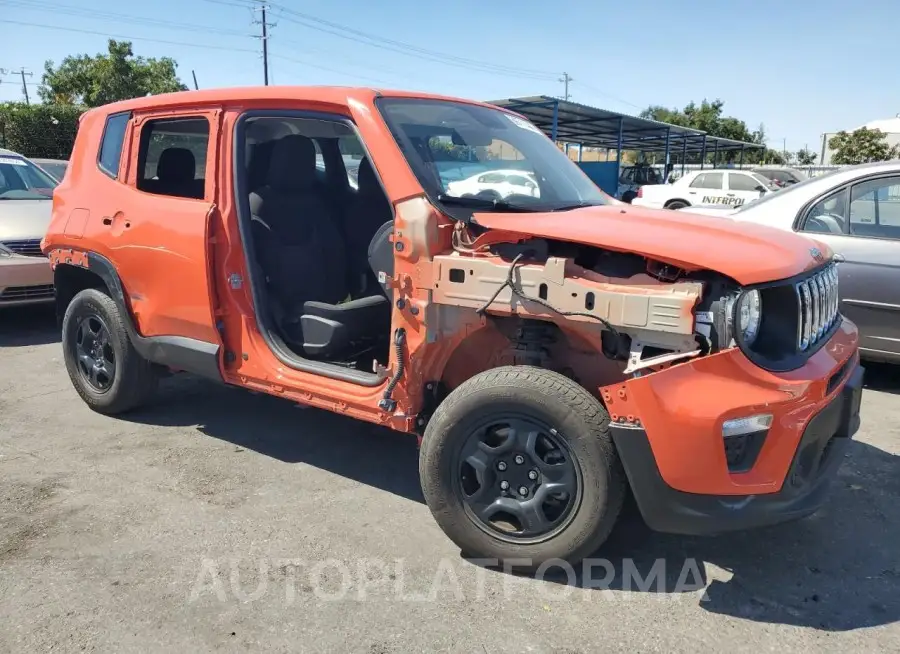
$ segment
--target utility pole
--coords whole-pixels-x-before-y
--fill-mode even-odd
[[[192,70],[192,74],[195,90],[199,90],[196,74],[194,70]]]
[[[259,10],[261,13],[261,21],[253,21],[261,25],[261,34],[263,61],[264,85],[268,86],[269,82],[268,63],[268,28],[275,25],[267,22],[267,6],[264,0],[260,0],[260,5]]]
[[[568,101],[570,97],[569,90],[569,83],[574,80],[570,77],[568,73],[564,72],[563,77],[558,80],[564,84],[564,93],[563,100]]]
[[[22,84],[22,88],[26,103],[26,105],[30,105],[30,101],[26,82],[25,77],[27,74],[29,77],[33,76],[31,72],[26,73],[24,67],[19,70],[21,78]]]
[[[0,76],[10,76],[18,74],[21,78],[22,90],[26,104],[30,106],[30,98],[25,77],[32,77],[34,73],[28,72],[22,67],[18,70],[13,70],[0,68]]]

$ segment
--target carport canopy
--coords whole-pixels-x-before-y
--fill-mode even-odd
[[[521,114],[541,129],[554,141],[610,150],[635,150],[645,152],[660,152],[705,153],[743,150],[765,147],[759,144],[712,136],[703,131],[632,116],[548,96],[534,96],[491,101],[489,103]]]

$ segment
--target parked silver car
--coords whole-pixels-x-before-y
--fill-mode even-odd
[[[40,250],[40,241],[43,237],[50,221],[52,205],[52,193],[58,182],[26,158],[12,151],[0,149],[0,308],[28,304],[54,301],[53,275],[49,262]]]
[[[858,325],[861,333],[861,355],[868,359],[900,363],[900,160],[845,167],[821,176],[813,177],[774,193],[768,194],[735,210],[730,210],[715,206],[692,206],[682,211],[727,217],[737,220],[746,220],[803,233],[830,246],[839,258],[841,311]]]
[[[55,179],[60,182],[62,181],[69,163],[67,160],[40,158],[31,158],[30,160]]]

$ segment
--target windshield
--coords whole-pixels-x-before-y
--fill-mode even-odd
[[[542,132],[530,122],[498,109],[451,101],[414,99],[382,98],[377,103],[397,143],[429,197],[442,204],[446,210],[468,211],[511,210],[537,211],[562,210],[583,206],[611,204],[609,198]]]
[[[57,186],[58,182],[25,158],[17,156],[0,155],[0,200],[24,199],[29,200],[51,200],[53,189]]]

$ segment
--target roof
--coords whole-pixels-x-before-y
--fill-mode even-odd
[[[487,106],[486,102],[422,92],[364,87],[277,85],[265,86],[246,86],[184,91],[146,96],[112,103],[90,110],[107,114],[125,111],[139,111],[143,109],[175,108],[183,106],[212,105],[250,105],[256,102],[275,101],[307,101],[340,106],[347,106],[355,102],[369,103],[379,96],[401,98],[444,100]]]
[[[21,157],[22,155],[17,152],[2,148],[0,148],[0,156],[16,156]]]
[[[900,133],[900,116],[891,118],[872,121],[863,126],[871,130],[877,129],[888,134]]]
[[[703,131],[637,117],[543,95],[490,101],[494,105],[516,112],[528,119],[557,141],[581,144],[585,146],[615,149],[619,147],[620,128],[622,149],[646,151],[665,151],[668,137],[670,151],[675,152],[684,149],[693,153],[702,151],[705,143],[707,152],[759,148],[763,145],[711,136]],[[556,130],[553,134],[554,116],[556,121]]]

